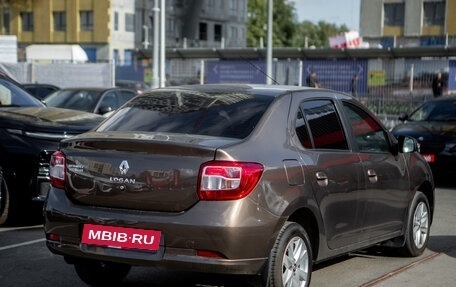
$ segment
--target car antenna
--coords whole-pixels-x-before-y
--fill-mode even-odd
[[[244,57],[242,56],[240,56],[240,58],[248,63],[252,66],[259,71],[268,78],[272,80],[276,85],[280,85],[277,81],[262,70],[261,68],[254,64],[250,61]]]

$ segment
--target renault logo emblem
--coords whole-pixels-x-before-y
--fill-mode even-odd
[[[129,169],[129,165],[127,161],[125,160],[123,160],[120,165],[119,168],[121,176],[122,175],[126,175]]]

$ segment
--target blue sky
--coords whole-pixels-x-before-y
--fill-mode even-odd
[[[316,23],[321,20],[326,22],[335,24],[338,26],[344,24],[351,30],[359,30],[359,24],[360,0],[289,0],[290,2],[294,2],[299,21],[307,20]]]

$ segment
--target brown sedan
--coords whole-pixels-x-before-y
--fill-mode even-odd
[[[68,263],[74,264],[77,273],[84,282],[93,285],[104,285],[122,280],[133,265],[158,266],[198,272],[258,275],[264,286],[309,286],[313,264],[356,250],[379,244],[393,247],[406,256],[418,256],[425,250],[428,241],[434,206],[434,182],[428,165],[418,152],[417,141],[408,137],[394,138],[370,111],[350,96],[329,90],[289,86],[233,85],[196,85],[157,89],[135,97],[93,131],[63,141],[51,160],[51,188],[45,207],[45,230],[48,246],[52,252],[63,255]]]

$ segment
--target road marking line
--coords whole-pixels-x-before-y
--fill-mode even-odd
[[[0,251],[1,251],[14,248],[37,243],[42,242],[46,240],[45,238],[41,238],[41,239],[34,240],[20,243],[11,245],[7,245],[7,246],[0,247]]]
[[[385,281],[391,277],[392,277],[398,274],[406,271],[424,262],[434,258],[443,254],[443,252],[439,252],[435,253],[432,253],[429,255],[417,261],[411,263],[405,266],[399,268],[381,276],[368,282],[361,285],[359,286],[362,287],[369,287],[374,286],[383,281]]]
[[[37,225],[33,226],[29,226],[15,227],[2,227],[0,228],[0,232],[4,232],[18,230],[23,230],[30,229],[43,228],[43,225]]]

